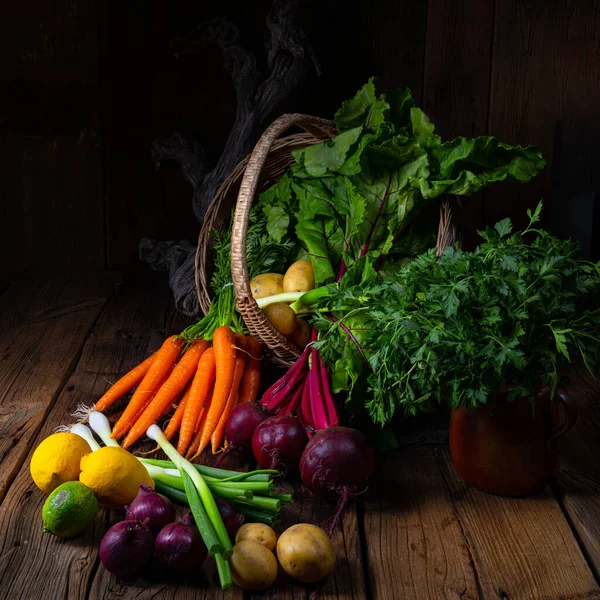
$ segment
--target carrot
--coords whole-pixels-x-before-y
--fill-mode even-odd
[[[156,358],[156,353],[154,353],[121,378],[114,384],[109,389],[96,403],[94,407],[96,411],[103,412],[115,402],[139,384],[148,371],[150,367],[154,362]]]
[[[118,439],[128,431],[133,423],[137,420],[136,416],[139,412],[147,403],[148,398],[156,392],[167,373],[178,357],[183,340],[177,338],[177,336],[170,336],[163,344],[156,354],[156,358],[134,393],[128,405],[114,427],[112,433],[113,438]]]
[[[202,411],[202,408],[212,384],[215,380],[216,372],[215,357],[213,348],[208,348],[201,357],[193,380],[191,386],[190,397],[184,413],[177,447],[177,451],[183,456],[186,452],[194,434],[194,430]]]
[[[256,401],[258,394],[260,383],[262,355],[263,356],[261,344],[253,336],[248,335],[246,339],[247,351],[249,355],[246,368],[243,375],[241,385],[239,396],[239,403],[251,401]]]
[[[183,396],[177,407],[175,412],[169,421],[167,426],[164,432],[165,437],[170,441],[179,429],[188,399],[190,394],[191,388],[191,384],[189,384],[185,391]]]
[[[235,341],[237,347],[233,379],[229,392],[225,407],[218,421],[218,423],[211,437],[212,453],[217,453],[223,439],[226,423],[230,413],[237,403],[240,385],[247,361],[248,357],[246,353],[247,349],[247,345],[245,336],[240,334],[235,334]]]
[[[202,452],[210,440],[212,435],[218,424],[219,419],[226,405],[230,390],[232,385],[236,361],[235,336],[232,330],[227,326],[219,326],[213,334],[213,345],[215,356],[216,371],[215,388],[212,402],[203,427],[199,448],[197,454]]]
[[[186,458],[190,460],[196,458],[199,454],[198,450],[202,436],[203,427],[209,411],[212,402],[214,391],[214,385],[213,385],[204,404],[198,421],[196,425],[195,434],[186,454]]]
[[[143,413],[149,405],[155,396],[158,391],[167,380],[174,369],[170,368],[167,374],[160,383],[157,387],[155,391],[147,395],[143,403],[140,407],[138,411],[131,420],[128,428],[122,428],[122,430],[115,432],[116,426],[111,435],[113,438],[118,440],[123,437],[131,426],[131,424],[135,423]]]
[[[196,371],[200,357],[208,347],[208,342],[200,340],[193,343],[184,354],[171,375],[161,387],[145,411],[132,427],[122,443],[123,448],[127,449],[144,434],[147,429],[159,418],[165,408],[184,388]]]

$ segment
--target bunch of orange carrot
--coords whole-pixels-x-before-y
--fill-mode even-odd
[[[177,451],[188,458],[196,458],[210,442],[213,454],[219,451],[223,442],[226,421],[234,407],[239,403],[256,400],[260,383],[262,351],[260,344],[254,337],[234,333],[229,326],[220,326],[213,332],[212,345],[204,340],[197,340],[184,349],[184,340],[178,336],[169,337],[158,351],[120,379],[99,399],[94,408],[102,412],[137,385],[135,392],[112,431],[112,437],[118,440],[124,437],[122,446],[127,449],[144,434],[148,427],[175,409],[165,431],[165,436],[170,440],[179,432]]]

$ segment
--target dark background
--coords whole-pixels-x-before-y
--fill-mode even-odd
[[[211,157],[217,157],[236,112],[233,88],[217,47],[208,47],[200,54],[175,57],[168,41],[191,31],[198,23],[218,15],[228,16],[240,27],[245,43],[262,56],[263,23],[271,1],[125,0],[31,0],[27,2],[4,2],[0,12],[0,285],[26,270],[77,268],[139,268],[136,243],[142,237],[195,239],[199,230],[191,211],[191,189],[174,162],[155,170],[149,153],[152,139],[179,131],[197,136]],[[444,136],[491,134],[511,144],[538,144],[550,161],[543,174],[528,186],[502,185],[466,201],[466,236],[472,241],[475,228],[508,215],[522,225],[527,207],[544,198],[548,225],[579,238],[587,254],[599,259],[600,241],[593,233],[595,195],[600,189],[600,3],[595,0],[397,0],[357,3],[305,0],[298,15],[322,64],[322,76],[310,73],[304,84],[276,113],[299,111],[327,118],[371,76],[376,76],[380,92],[392,86],[408,86]]]

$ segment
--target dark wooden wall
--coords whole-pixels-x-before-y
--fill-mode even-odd
[[[238,24],[246,43],[260,53],[268,0],[215,2],[143,0],[34,0],[20,3],[4,3],[0,10],[0,245],[1,252],[0,284],[25,269],[55,267],[115,268],[139,266],[136,245],[141,236],[194,239],[198,229],[190,209],[191,190],[174,163],[155,171],[148,150],[153,139],[177,131],[197,135],[212,158],[218,155],[235,113],[233,87],[216,48],[207,48],[200,54],[175,56],[168,42],[215,15],[227,15]],[[377,76],[380,89],[408,85],[444,136],[492,134],[507,142],[540,145],[550,162],[544,174],[528,186],[503,185],[467,200],[467,241],[473,241],[475,228],[508,215],[522,224],[526,208],[543,198],[556,217],[548,223],[583,230],[594,217],[590,198],[600,191],[600,3],[596,0],[381,0],[349,10],[343,2],[304,0],[300,16],[322,65],[322,76],[309,75],[304,86],[281,106],[279,112],[295,110],[327,117],[371,75]]]

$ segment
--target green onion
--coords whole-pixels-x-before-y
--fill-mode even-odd
[[[245,504],[236,501],[232,501],[232,505],[248,519],[252,522],[261,522],[273,526],[279,524],[280,520],[279,516],[262,510],[253,508]]]
[[[147,429],[146,435],[158,443],[164,452],[179,469],[183,476],[183,470],[187,473],[189,477],[192,481],[205,510],[226,556],[230,556],[232,552],[232,547],[230,539],[212,494],[207,484],[202,477],[199,471],[188,461],[179,455],[179,454],[166,438],[159,426],[153,425]],[[192,507],[191,498],[187,497],[190,501],[190,508]]]
[[[226,478],[230,479],[234,477],[247,478],[255,474],[273,474],[278,476],[279,472],[275,470],[261,470],[249,473],[236,471],[230,471],[193,463],[190,463],[199,473],[205,477],[210,477],[221,480]],[[176,468],[175,463],[169,460],[166,460],[143,458],[138,459],[143,463],[165,468]],[[269,478],[263,480],[269,481]]]
[[[214,530],[210,520],[204,508],[197,490],[194,486],[194,484],[185,470],[182,470],[182,477],[188,502],[195,521],[201,534],[208,551],[216,555],[223,551],[221,544]]]
[[[89,426],[102,440],[105,445],[108,446],[120,447],[119,443],[115,439],[111,437],[111,427],[107,418],[103,413],[94,410],[90,412],[88,418]]]
[[[259,496],[255,496],[251,501],[243,500],[236,500],[237,503],[243,504],[249,506],[253,508],[259,508],[272,513],[278,513],[280,509],[280,501],[275,498]]]
[[[293,502],[293,498],[292,494],[280,493],[278,494],[274,494],[274,497],[278,499],[282,503],[291,503]]]
[[[153,478],[155,482],[155,490],[159,493],[165,496],[171,500],[180,504],[190,506],[185,492],[177,488],[171,486],[159,480]]]
[[[91,431],[88,427],[80,423],[78,423],[71,426],[68,431],[79,436],[87,442],[93,452],[100,449],[101,447],[96,440],[95,440]]]
[[[221,498],[229,499],[252,500],[254,496],[252,491],[248,490],[233,490],[225,486],[216,485],[210,484],[210,489],[212,493]]]
[[[216,562],[220,580],[222,589],[227,589],[231,587],[232,583],[232,579],[231,572],[228,560],[218,553],[215,557]]]

